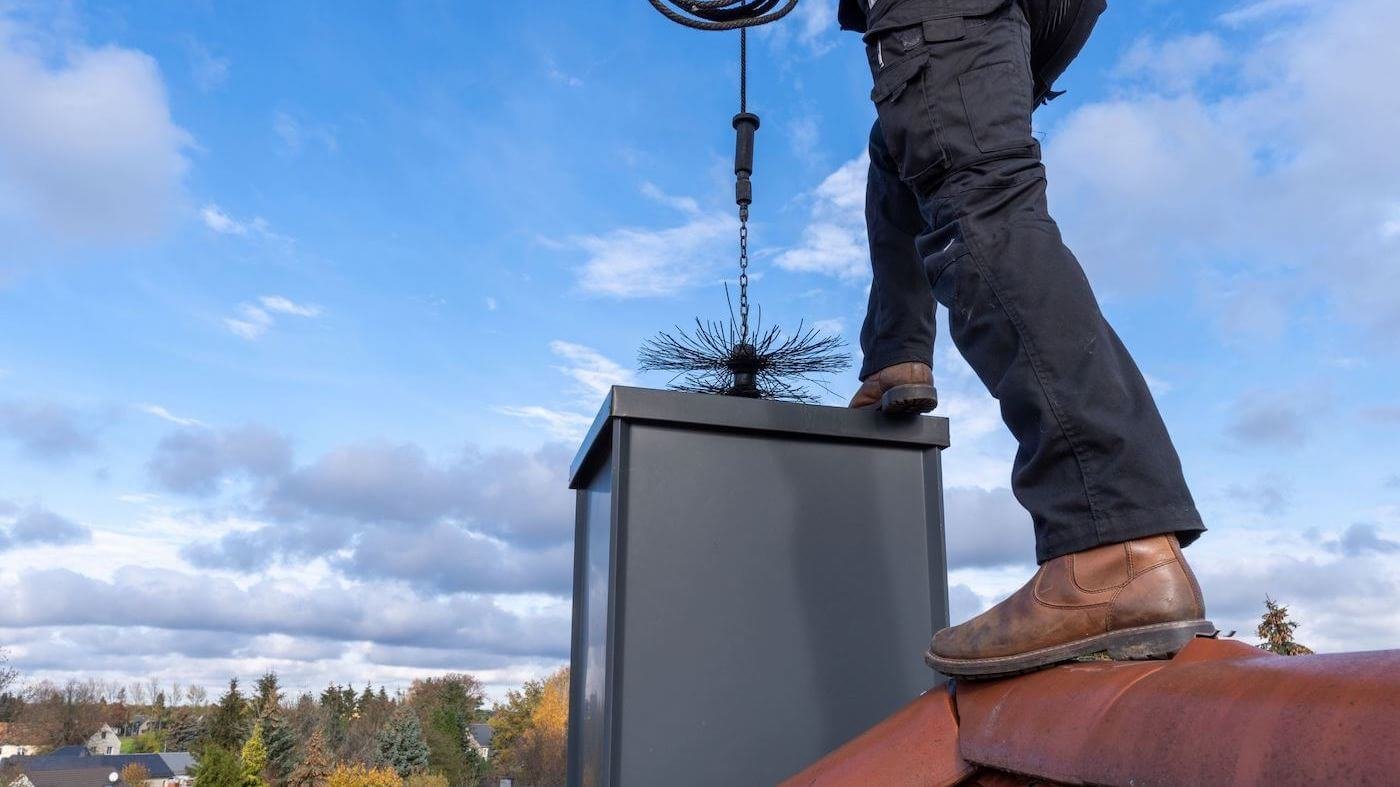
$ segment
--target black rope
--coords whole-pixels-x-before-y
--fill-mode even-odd
[[[740,113],[747,112],[747,28],[741,28],[740,33]]]
[[[703,30],[735,30],[769,23],[784,17],[796,7],[799,0],[725,0],[649,0],[655,9],[673,21],[691,28]]]

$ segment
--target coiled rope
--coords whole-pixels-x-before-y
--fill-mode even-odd
[[[652,6],[672,21],[695,29],[720,31],[740,29],[766,24],[782,18],[796,7],[798,0],[650,0]]]

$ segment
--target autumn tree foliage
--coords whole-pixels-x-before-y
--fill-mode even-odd
[[[327,782],[327,787],[402,787],[404,782],[400,775],[387,766],[371,767],[361,763],[350,765],[340,765],[330,775]]]
[[[1299,624],[1289,618],[1287,607],[1276,602],[1266,596],[1266,610],[1257,629],[1257,635],[1262,641],[1258,647],[1279,655],[1291,656],[1313,654],[1312,650],[1293,640],[1293,635]]]
[[[493,770],[498,774],[524,784],[561,784],[565,781],[566,767],[569,680],[569,669],[563,668],[541,681],[526,683],[522,690],[509,692],[506,705],[497,708],[491,719],[493,729],[492,752]]]
[[[102,702],[102,692],[95,681],[70,680],[61,685],[45,681],[31,685],[25,695],[25,703],[19,714],[19,720],[30,732],[33,737],[32,743],[46,747],[53,747],[85,743],[105,720],[105,709]]]
[[[149,770],[146,766],[138,762],[131,762],[121,769],[119,773],[121,782],[130,787],[141,787],[147,780],[151,778]]]
[[[292,771],[287,781],[288,787],[327,787],[328,781],[333,769],[332,764],[327,753],[325,739],[320,730],[315,730],[306,743],[302,758]]]
[[[551,784],[562,780],[567,703],[567,672],[529,683],[507,703],[486,711],[484,686],[472,674],[456,673],[416,680],[407,689],[391,695],[383,686],[332,683],[323,691],[286,695],[276,673],[266,672],[250,687],[233,678],[212,704],[202,686],[163,685],[154,679],[125,684],[103,681],[36,682],[19,692],[12,685],[0,688],[0,721],[24,728],[26,741],[49,746],[84,743],[102,724],[140,720],[142,732],[124,740],[124,749],[141,752],[190,751],[198,760],[192,773],[199,787],[328,787],[334,775],[336,787],[480,787],[492,769],[469,731],[475,723],[490,722],[497,731],[491,752],[503,751],[508,773],[521,785]],[[0,657],[0,679],[14,674]],[[15,779],[0,779],[0,787]]]

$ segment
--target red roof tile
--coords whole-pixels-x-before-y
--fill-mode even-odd
[[[958,683],[955,704],[945,692],[933,690],[790,780],[789,785],[921,784],[1029,783],[1012,772],[1070,784],[1178,785],[1183,784],[1395,784],[1400,773],[1400,651],[1279,657],[1236,641],[1199,639],[1168,662],[1091,662],[1064,666],[1007,680]]]

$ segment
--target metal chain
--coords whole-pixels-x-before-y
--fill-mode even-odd
[[[746,342],[749,328],[748,270],[748,241],[747,208],[741,206],[740,212],[739,247],[739,267],[740,311],[741,331],[740,336],[741,342]]]
[[[746,343],[749,330],[748,266],[748,205],[740,204],[739,209],[739,243],[740,335],[740,342]],[[740,113],[747,112],[747,29],[743,27],[740,31]]]

